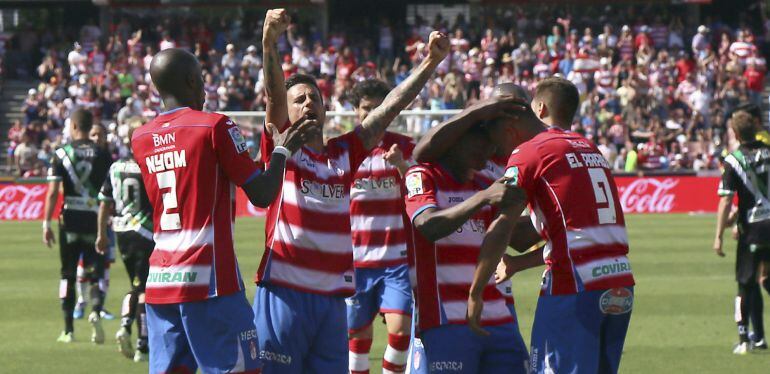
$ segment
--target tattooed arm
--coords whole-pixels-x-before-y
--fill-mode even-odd
[[[386,129],[399,113],[410,104],[423,88],[437,66],[449,54],[449,41],[447,36],[434,30],[430,36],[428,57],[411,73],[409,77],[396,87],[387,95],[382,104],[372,111],[362,123],[362,130],[358,133],[366,149],[371,149],[379,143]]]
[[[263,28],[263,63],[265,87],[267,103],[265,123],[271,123],[275,125],[279,131],[283,129],[288,120],[288,108],[286,91],[283,72],[277,47],[277,42],[278,38],[287,28],[289,24],[289,19],[288,15],[284,9],[272,9],[267,11]]]

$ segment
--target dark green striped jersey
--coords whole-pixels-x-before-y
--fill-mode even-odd
[[[738,224],[746,244],[770,245],[770,148],[759,141],[755,141],[741,145],[739,149],[725,156],[724,170],[719,189],[719,196],[731,196],[738,194]]]
[[[98,208],[97,198],[99,189],[104,181],[112,161],[111,156],[105,151],[89,140],[76,140],[71,143],[58,148],[54,152],[48,174],[48,181],[61,181],[63,185],[64,203],[61,216],[62,224],[65,230],[73,233],[96,234],[97,228],[96,220]]]
[[[118,232],[134,231],[152,241],[152,214],[153,208],[149,201],[143,182],[139,166],[133,158],[124,158],[113,163],[99,193],[99,200],[115,202],[115,215],[112,221],[113,231]]]

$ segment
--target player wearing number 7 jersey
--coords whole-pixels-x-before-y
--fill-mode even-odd
[[[540,373],[563,372],[617,372],[633,303],[633,277],[627,256],[628,246],[624,219],[609,164],[593,144],[581,136],[555,127],[546,128],[531,110],[520,114],[514,125],[508,125],[504,130],[514,150],[509,159],[505,173],[507,183],[525,190],[534,226],[547,243],[544,249],[517,258],[528,262],[519,268],[533,267],[543,263],[547,265],[533,325],[530,354],[532,371]],[[469,325],[481,333],[479,323],[482,307],[482,292],[505,250],[520,214],[525,207],[524,203],[504,208],[488,230],[483,243],[469,299],[468,310]]]
[[[240,186],[255,206],[266,207],[279,191],[287,157],[299,148],[308,134],[314,133],[313,129],[305,124],[295,123],[282,133],[273,131],[274,150],[270,167],[263,173],[249,156],[245,140],[232,120],[223,115],[201,112],[205,96],[200,65],[191,53],[178,49],[166,49],[153,58],[150,69],[152,80],[160,94],[166,111],[133,133],[132,146],[153,211],[155,249],[150,258],[150,267],[146,287],[147,322],[150,347],[150,372],[195,372],[198,367],[205,373],[254,373],[259,371],[256,330],[253,321],[253,314],[244,293],[244,288],[233,246],[235,186]]]

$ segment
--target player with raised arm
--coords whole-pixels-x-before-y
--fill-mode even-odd
[[[718,209],[716,233],[713,248],[718,255],[724,256],[722,249],[723,232],[727,226],[734,196],[738,194],[738,206],[737,221],[739,232],[739,244],[747,247],[749,252],[743,262],[745,267],[740,273],[755,275],[756,279],[748,279],[756,282],[770,294],[770,212],[768,208],[770,196],[770,148],[757,138],[757,129],[756,120],[752,114],[744,109],[732,113],[730,124],[740,145],[737,149],[726,156],[724,160],[724,169],[719,190],[720,200]],[[742,294],[738,296],[736,315],[739,329],[740,341],[734,350],[734,354],[747,354],[753,346],[749,342],[745,309],[746,305],[741,305],[741,297],[746,297],[749,290],[746,286]],[[754,319],[756,328],[762,325],[761,314]],[[753,302],[761,302],[761,297],[755,296]],[[764,341],[760,341],[757,347],[762,348]],[[746,264],[756,267],[746,269]],[[763,327],[758,333],[763,333]]]
[[[104,181],[112,161],[110,155],[89,139],[89,133],[93,125],[93,115],[88,111],[78,107],[70,117],[70,126],[72,142],[56,149],[48,174],[49,185],[46,197],[45,212],[45,219],[43,223],[43,242],[50,248],[55,241],[50,223],[57,200],[61,185],[63,185],[64,205],[61,212],[59,230],[61,277],[59,292],[66,327],[58,339],[59,342],[70,343],[74,338],[73,314],[76,300],[76,268],[81,255],[90,280],[90,299],[93,307],[88,319],[92,327],[92,342],[99,344],[104,343],[104,334],[100,315],[103,304],[103,298],[98,283],[104,269],[104,258],[96,252],[93,244],[96,237],[97,227],[97,201],[98,189]]]
[[[633,277],[627,255],[628,245],[624,219],[610,167],[595,145],[579,135],[554,127],[546,127],[532,110],[520,114],[515,125],[507,127],[514,150],[511,155],[504,175],[507,184],[527,192],[527,201],[503,207],[485,235],[468,301],[468,324],[480,334],[488,334],[481,326],[484,290],[502,256],[523,211],[528,203],[536,228],[547,242],[544,248],[515,258],[532,261],[526,265],[536,266],[543,263],[547,265],[537,306],[531,341],[531,368],[533,372],[617,372],[633,303]]]
[[[465,323],[466,304],[474,267],[486,229],[494,218],[498,206],[512,203],[525,197],[520,190],[515,190],[478,172],[484,168],[495,149],[485,125],[476,125],[467,130],[462,139],[451,146],[438,161],[419,164],[409,169],[406,176],[406,210],[411,223],[410,264],[414,271],[413,286],[416,302],[416,323],[410,372],[514,373],[527,373],[528,363],[527,350],[519,331],[512,305],[508,305],[505,294],[498,289],[492,281],[487,282],[483,295],[489,306],[481,317],[483,324],[493,333],[485,337],[476,336]]]
[[[111,216],[112,225],[123,262],[129,277],[130,290],[123,298],[121,326],[116,335],[119,351],[125,356],[137,362],[147,361],[149,349],[147,335],[145,305],[145,286],[149,270],[149,258],[154,247],[153,236],[152,213],[153,208],[149,202],[139,167],[131,153],[112,164],[99,194],[100,205],[98,216],[98,230],[95,244],[97,252],[104,255],[108,250],[109,243],[107,227]],[[129,120],[129,132],[126,141],[129,142],[134,131],[144,124],[140,118]],[[131,328],[136,321],[137,340],[136,351],[133,350],[131,343]]]
[[[435,31],[430,38],[428,56],[417,66],[409,77],[387,95],[381,105],[372,110],[354,131],[329,140],[325,145],[320,133],[289,160],[281,194],[269,207],[266,225],[266,249],[256,277],[258,286],[254,302],[255,321],[260,333],[260,352],[266,373],[294,373],[307,372],[340,373],[348,371],[347,325],[344,298],[354,294],[353,253],[350,225],[350,189],[359,166],[382,139],[386,129],[395,117],[415,98],[449,50],[448,37]],[[274,145],[267,136],[292,122],[306,119],[320,129],[326,120],[320,91],[314,78],[304,75],[295,75],[284,81],[277,48],[277,39],[290,24],[285,9],[274,9],[267,12],[264,24],[263,41],[265,80],[267,96],[267,128],[262,140],[262,159],[267,165],[272,163],[270,152]]]
[[[235,185],[240,186],[254,205],[266,208],[280,190],[286,159],[317,131],[305,121],[297,121],[283,133],[273,132],[273,161],[264,173],[249,157],[246,142],[235,123],[224,115],[202,112],[205,96],[200,66],[194,55],[181,49],[170,48],[155,54],[150,67],[151,78],[162,99],[165,111],[133,133],[132,146],[153,211],[153,222],[155,247],[152,253],[145,294],[151,373],[194,372],[199,368],[205,373],[259,373],[257,336],[234,251],[233,236]]]
[[[403,219],[402,177],[408,168],[414,144],[410,137],[387,131],[356,171],[350,193],[350,208],[356,293],[346,300],[349,337],[349,367],[351,374],[369,373],[369,353],[373,340],[372,324],[377,314],[383,314],[388,334],[388,342],[381,365],[385,373],[400,373],[405,371],[411,326],[412,298],[408,272],[406,231]],[[357,83],[352,89],[352,100],[360,124],[369,114],[380,105],[390,91],[390,87],[383,81],[371,79]]]

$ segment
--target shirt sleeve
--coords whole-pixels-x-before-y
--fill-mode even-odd
[[[539,154],[529,147],[517,148],[510,156],[503,176],[508,179],[508,184],[514,185],[523,188],[529,196],[532,196],[532,190],[538,175],[538,167],[540,160],[537,155]]]
[[[735,194],[741,182],[737,174],[733,168],[730,164],[725,163],[724,167],[724,171],[718,188],[718,195],[723,197],[726,196],[731,196]]]
[[[255,177],[261,172],[256,163],[250,158],[247,143],[236,124],[232,120],[227,117],[223,117],[215,126],[213,130],[213,145],[219,164],[223,169],[228,179],[237,185],[241,186]]]
[[[98,195],[98,201],[105,201],[110,202],[114,201],[113,195],[112,180],[113,173],[109,171],[102,185]]]
[[[436,198],[436,194],[435,183],[432,176],[425,168],[417,166],[408,170],[405,176],[405,186],[406,192],[404,195],[406,212],[411,222],[421,213],[430,208],[438,208],[438,204]]]
[[[48,170],[47,177],[47,181],[61,181],[63,177],[65,172],[62,163],[61,158],[56,155],[55,151],[52,156],[50,166]]]

